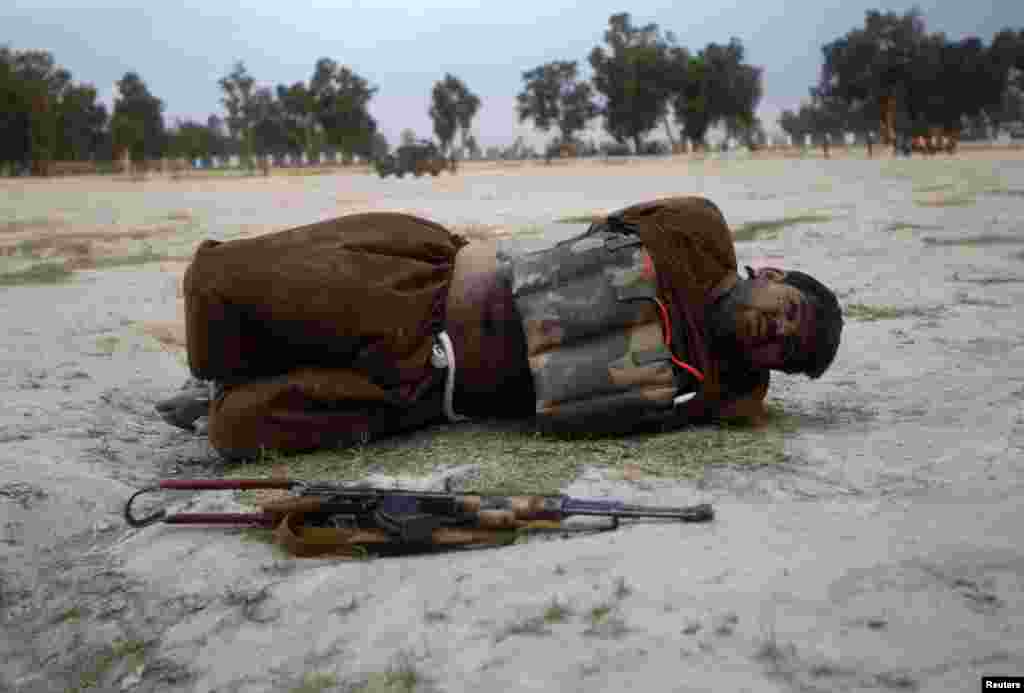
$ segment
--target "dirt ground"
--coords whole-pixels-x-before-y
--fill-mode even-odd
[[[1020,152],[975,150],[949,158],[750,158],[727,154],[706,159],[463,167],[457,176],[398,180],[353,173],[262,178],[0,180],[0,640],[0,691],[262,692],[266,691],[745,691],[978,690],[982,675],[1024,674],[1024,547],[1020,508],[1024,470],[1024,161]],[[774,376],[770,398],[791,419],[781,463],[707,464],[698,478],[622,474],[615,461],[593,460],[563,490],[574,496],[612,496],[647,504],[713,503],[718,516],[709,524],[629,524],[616,532],[471,552],[347,562],[289,559],[250,532],[157,526],[130,531],[120,517],[130,492],[163,477],[218,476],[226,471],[203,437],[166,426],[152,408],[188,377],[181,349],[180,276],[190,253],[202,238],[232,239],[370,209],[411,211],[472,234],[501,234],[512,251],[529,249],[584,230],[587,216],[670,194],[704,194],[719,204],[737,235],[740,265],[779,264],[812,272],[837,289],[848,320],[835,366],[820,380]],[[238,498],[224,491],[176,500],[204,510],[238,508]],[[447,474],[473,475],[462,466],[403,481],[431,487]],[[416,456],[424,437],[399,440]],[[685,432],[678,437],[679,455],[689,454]]]

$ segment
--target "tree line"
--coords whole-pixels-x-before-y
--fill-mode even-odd
[[[251,168],[257,159],[317,161],[322,154],[373,159],[386,155],[390,147],[368,109],[379,89],[348,67],[326,57],[317,61],[308,80],[261,87],[240,60],[219,82],[225,116],[211,115],[205,123],[188,120],[165,126],[163,101],[152,94],[139,74],[129,71],[118,81],[112,114],[98,101],[95,86],[77,82],[47,51],[0,49],[0,162],[44,174],[50,161],[107,161],[126,155],[137,162],[167,156],[210,162],[215,157],[236,156]],[[763,94],[763,68],[746,62],[744,46],[738,37],[691,51],[654,23],[636,27],[629,13],[612,14],[602,40],[587,56],[591,79],[580,79],[579,61],[555,60],[522,72],[523,87],[516,100],[516,115],[542,132],[556,131],[548,153],[570,144],[592,154],[597,148],[576,138],[597,117],[615,145],[603,147],[607,152],[660,153],[660,144],[648,138],[662,127],[673,149],[684,143],[703,147],[709,129],[722,125],[728,135],[752,146],[765,140],[764,129],[755,114]],[[783,111],[778,125],[798,141],[808,134],[819,138],[852,132],[870,135],[890,126],[901,132],[918,132],[937,126],[955,131],[971,121],[1003,122],[1024,117],[1024,31],[1004,29],[987,45],[975,36],[954,42],[941,33],[928,33],[919,9],[902,14],[867,11],[864,24],[822,46],[823,60],[820,77],[798,109]],[[430,91],[428,110],[442,152],[453,157],[457,147],[476,156],[481,153],[471,128],[482,102],[457,75],[445,74]],[[519,140],[503,154],[522,155],[530,150]],[[403,144],[416,141],[415,133],[403,132]]]
[[[711,43],[694,52],[679,44],[671,31],[662,32],[657,23],[635,26],[628,12],[611,15],[602,45],[594,47],[587,58],[594,75],[589,82],[578,80],[578,61],[554,61],[523,72],[524,90],[516,96],[519,121],[532,120],[537,129],[547,132],[553,127],[557,129],[556,145],[573,143],[575,133],[585,129],[589,121],[601,116],[604,130],[618,145],[632,144],[635,154],[651,153],[652,146],[645,146],[645,137],[660,126],[673,146],[678,144],[670,123],[671,115],[680,129],[680,137],[697,146],[703,145],[708,129],[722,123],[728,132],[750,142],[763,137],[763,129],[755,113],[762,96],[762,68],[746,63],[743,42],[733,37],[728,44]]]
[[[926,135],[936,128],[952,133],[1024,119],[1024,30],[1005,29],[995,34],[989,44],[974,35],[955,42],[941,33],[928,33],[921,11],[916,8],[904,13],[867,11],[863,25],[822,46],[823,60],[819,79],[809,90],[809,96],[796,111],[788,110],[781,114],[779,126],[798,141],[810,135],[819,142],[849,132],[885,136],[899,135],[908,136]]]

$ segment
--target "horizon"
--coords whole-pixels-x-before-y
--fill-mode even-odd
[[[80,83],[91,83],[111,114],[117,81],[128,71],[137,72],[155,96],[164,102],[164,123],[171,128],[178,119],[205,122],[209,114],[224,115],[218,80],[228,73],[236,60],[243,61],[259,87],[308,81],[317,58],[327,57],[351,68],[379,89],[368,108],[391,146],[397,145],[401,131],[409,127],[420,137],[434,137],[428,112],[431,87],[448,72],[460,77],[483,102],[471,128],[481,148],[510,145],[518,137],[538,148],[555,136],[518,121],[515,105],[525,71],[552,60],[577,60],[582,81],[592,76],[587,57],[593,47],[602,44],[609,16],[625,9],[602,1],[582,9],[557,3],[531,2],[478,8],[460,0],[416,4],[412,8],[386,0],[367,6],[355,0],[345,9],[314,0],[281,17],[269,2],[258,0],[247,10],[233,0],[213,8],[188,0],[178,7],[140,9],[123,0],[114,0],[103,9],[53,0],[16,1],[0,11],[0,21],[18,41],[0,40],[14,50],[45,50]],[[672,31],[680,44],[695,52],[711,42],[726,44],[733,35],[743,41],[746,62],[763,67],[763,97],[756,112],[769,136],[780,131],[777,120],[783,109],[795,110],[806,97],[821,67],[821,46],[861,25],[868,9],[902,13],[919,6],[929,32],[943,32],[953,40],[974,35],[988,44],[1000,28],[1024,28],[1024,3],[990,0],[968,6],[941,6],[940,0],[912,3],[787,3],[775,0],[747,9],[726,1],[684,11],[657,0],[635,3],[629,11],[635,26],[655,22],[662,31]],[[323,27],[345,23],[358,29],[336,39],[323,36]],[[599,141],[609,139],[598,118],[581,134]],[[666,139],[663,126],[649,132],[648,140]]]

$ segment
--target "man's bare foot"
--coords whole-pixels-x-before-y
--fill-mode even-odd
[[[183,429],[193,431],[196,420],[202,417],[208,416],[210,401],[210,388],[207,384],[200,386],[192,386],[182,390],[174,396],[156,404],[156,410],[167,423]]]

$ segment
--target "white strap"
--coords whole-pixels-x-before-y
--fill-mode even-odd
[[[444,330],[435,335],[440,344],[435,343],[432,356],[432,364],[437,368],[447,368],[443,406],[445,415],[449,421],[454,422],[468,421],[469,418],[455,413],[453,407],[453,397],[455,381],[456,365],[454,350],[450,338]]]
[[[694,398],[698,394],[695,392],[690,392],[678,396],[673,399],[673,406],[679,406],[688,402]]]

